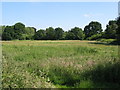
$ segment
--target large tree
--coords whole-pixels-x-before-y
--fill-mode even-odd
[[[36,31],[36,28],[32,27],[25,27],[25,25],[24,24],[19,22],[19,23],[14,24],[16,25],[10,26],[5,26],[7,27],[3,26],[0,26],[0,29],[2,29],[0,34],[2,34],[3,41],[4,40],[10,40],[17,39],[22,40],[20,39],[24,40],[28,39],[26,40],[31,39],[33,39],[33,37]]]
[[[74,39],[76,40],[80,40],[84,39],[84,35],[85,36],[81,28],[77,27],[75,27],[71,29],[71,31],[74,35],[75,36]]]
[[[0,26],[0,40],[2,37],[2,35],[6,26],[2,25],[4,26]]]
[[[88,24],[90,25],[85,26],[84,30],[85,36],[85,38],[91,37],[92,35],[99,34],[102,32],[102,27],[101,23],[100,23],[96,21],[93,21]]]
[[[46,39],[46,34],[45,30],[39,29],[41,30],[39,30],[35,33],[34,38],[36,40],[42,40]]]
[[[23,39],[22,34],[25,34],[25,25],[22,23],[19,22],[14,25],[15,35],[16,33],[15,38],[18,39]]]
[[[118,25],[117,26],[117,21],[113,20],[109,21],[108,25],[106,27],[104,34],[104,38],[111,39],[115,39],[116,37],[116,33]]]
[[[117,24],[118,26],[116,34],[117,34],[117,42],[119,46],[120,44],[120,17],[118,17]]]
[[[58,40],[62,39],[63,38],[63,34],[64,32],[62,28],[58,27],[59,28],[55,28],[55,39]]]
[[[68,32],[66,36],[66,39],[73,40],[80,40],[84,39],[84,35],[85,36],[81,28],[77,27],[75,27],[70,30]]]
[[[28,40],[33,39],[34,34],[35,36],[36,30],[32,27],[25,27],[25,30],[23,34],[22,35],[23,39],[27,39]]]
[[[70,40],[75,40],[75,36],[74,33],[73,33],[69,30],[70,31],[66,32],[66,36],[65,39]]]
[[[15,35],[14,28],[13,26],[6,26],[3,33],[2,34],[2,39],[5,40],[11,40],[15,39]]]
[[[55,32],[54,28],[50,27],[46,29],[46,39],[49,40],[55,40]]]

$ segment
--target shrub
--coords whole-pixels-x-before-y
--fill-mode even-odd
[[[116,40],[117,39],[101,39],[98,41],[105,43],[110,43]]]
[[[92,35],[92,36],[87,38],[87,40],[96,40],[101,38],[102,36],[102,34],[94,34],[96,35]]]

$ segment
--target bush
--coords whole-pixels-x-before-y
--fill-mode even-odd
[[[110,43],[116,40],[117,39],[101,39],[98,41],[105,43]]]
[[[87,38],[87,40],[96,40],[101,38],[102,36],[102,34],[94,34],[96,35],[92,35],[92,36]]]

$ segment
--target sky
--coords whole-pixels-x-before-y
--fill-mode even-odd
[[[63,28],[63,30],[67,31],[71,29],[71,28],[78,27],[82,28],[82,29],[92,21],[97,21],[101,23],[104,30],[107,24],[108,24],[109,20],[115,20],[115,19],[118,15],[118,3],[116,2],[2,2],[2,25],[13,25],[18,22],[24,23],[26,27],[28,26],[37,28],[37,30],[42,29],[44,29],[50,27],[56,28],[59,27]]]

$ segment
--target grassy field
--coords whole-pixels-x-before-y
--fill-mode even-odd
[[[2,84],[4,88],[8,87],[17,88],[120,88],[120,62],[118,56],[118,46],[112,45],[97,44],[95,41],[85,41],[73,40],[71,41],[2,41],[2,63],[3,69],[2,80]]]

